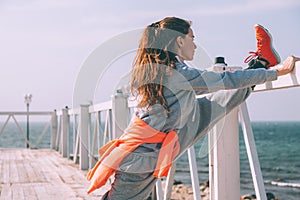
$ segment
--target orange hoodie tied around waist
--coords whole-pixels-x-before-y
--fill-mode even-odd
[[[171,131],[168,133],[161,132],[153,128],[136,116],[134,116],[129,127],[126,129],[124,134],[117,139],[111,141],[101,148],[99,149],[99,153],[101,156],[100,160],[96,164],[93,169],[88,172],[87,176],[87,180],[91,183],[89,188],[87,192],[89,194],[95,190],[105,185],[110,176],[112,176],[118,169],[122,160],[131,152],[133,152],[136,148],[142,144],[147,143],[163,143],[159,153],[155,170],[153,175],[158,178],[162,177],[167,176],[173,160],[178,155],[180,147],[177,134],[175,131]]]

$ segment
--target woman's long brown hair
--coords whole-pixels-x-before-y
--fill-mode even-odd
[[[138,106],[148,108],[156,104],[160,104],[169,111],[167,103],[163,95],[163,82],[166,76],[170,74],[171,68],[174,68],[177,61],[174,46],[178,36],[184,37],[189,31],[191,23],[182,19],[174,17],[167,17],[160,21],[153,23],[146,28],[143,33],[140,41],[138,50],[133,64],[132,75],[130,84],[132,95],[136,97],[139,102]]]

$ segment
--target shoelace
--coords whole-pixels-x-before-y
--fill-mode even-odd
[[[256,57],[260,55],[258,52],[258,51],[254,52],[249,52],[250,55],[244,60],[244,63],[247,63]]]

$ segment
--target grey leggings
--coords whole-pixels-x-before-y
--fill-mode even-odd
[[[178,133],[178,137],[180,144],[180,153],[183,153],[188,148],[195,143],[202,137],[223,117],[232,110],[243,102],[249,96],[251,89],[249,88],[243,88],[245,89],[228,90],[224,91],[220,91],[210,94],[205,97],[198,99],[198,104],[196,116],[194,122],[188,122]],[[134,200],[138,200],[147,199],[154,187],[157,180],[151,173],[130,173],[121,171],[117,171],[115,176],[115,180],[110,191],[107,192],[103,197],[103,199],[120,200],[127,200],[131,199]]]

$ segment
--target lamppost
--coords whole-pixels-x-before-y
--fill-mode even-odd
[[[29,148],[29,106],[32,100],[32,94],[26,94],[25,96],[24,94],[25,101],[24,101],[26,105],[27,109],[27,138],[26,147]]]

